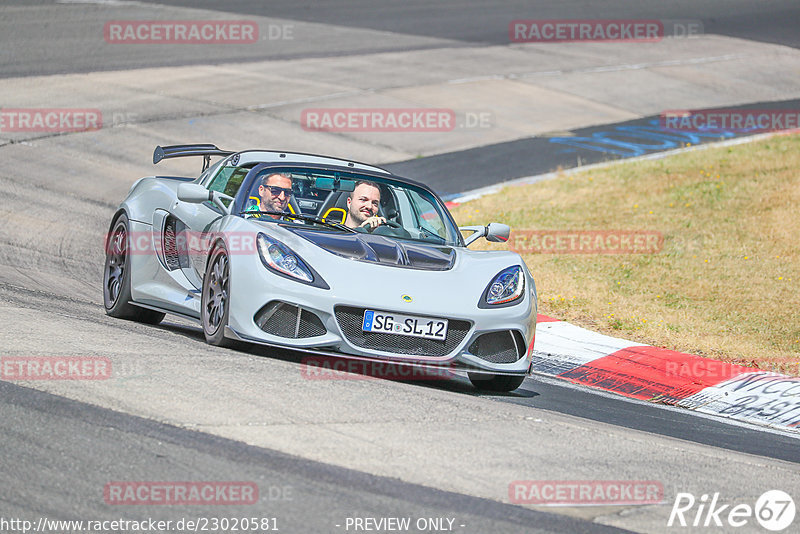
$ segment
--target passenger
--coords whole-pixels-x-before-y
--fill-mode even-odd
[[[354,189],[347,199],[347,215],[344,224],[350,228],[363,228],[370,231],[386,223],[386,218],[377,215],[380,204],[381,193],[377,184],[373,182],[364,180],[359,180],[356,184]]]

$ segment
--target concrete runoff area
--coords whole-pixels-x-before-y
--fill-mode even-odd
[[[263,148],[317,152],[374,163],[410,162],[397,165],[398,171],[415,172],[419,157],[437,156],[458,171],[474,157],[480,163],[482,153],[459,155],[459,151],[484,150],[490,161],[498,154],[510,162],[498,167],[496,175],[460,177],[433,159],[432,168],[415,177],[435,184],[442,193],[453,193],[532,173],[531,160],[540,160],[541,151],[531,147],[555,137],[580,136],[584,129],[612,123],[637,124],[670,109],[694,109],[712,105],[710,97],[700,101],[692,96],[705,89],[702,76],[676,78],[683,91],[646,105],[632,102],[617,91],[603,101],[601,85],[619,86],[613,72],[594,72],[593,94],[580,90],[586,82],[574,84],[579,94],[544,87],[556,76],[551,73],[538,78],[531,66],[544,57],[549,64],[540,68],[552,71],[560,58],[564,78],[572,76],[569,66],[578,63],[603,67],[615,64],[605,56],[597,56],[598,43],[582,43],[560,57],[535,45],[473,49],[462,48],[330,58],[208,66],[163,68],[43,77],[9,78],[0,80],[3,93],[14,95],[12,108],[35,109],[41,108],[98,110],[102,117],[102,132],[83,132],[49,140],[66,156],[77,139],[85,139],[115,162],[128,157],[113,148],[117,142],[129,149],[136,168],[124,171],[126,180],[155,172],[147,156],[154,145],[187,142],[213,142],[226,149]],[[768,80],[790,69],[800,70],[800,52],[783,47],[739,42],[704,36],[706,44],[736,49],[737,54],[716,56],[700,66],[694,62],[706,55],[680,41],[659,43],[657,48],[642,47],[639,57],[625,59],[647,64],[646,59],[676,58],[674,66],[658,68],[675,77],[685,67],[710,72],[723,67],[718,77],[728,76],[728,84],[739,84],[741,69],[750,69],[753,76]],[[444,109],[453,111],[456,127],[448,131],[341,132],[308,130],[301,121],[305,109],[351,110]],[[719,94],[713,107],[734,107],[761,101],[764,108],[800,97],[800,89],[790,84],[776,84],[767,102],[762,85],[740,86],[735,94]],[[13,131],[10,117],[4,117],[6,126],[0,129],[0,143],[35,142],[56,135],[46,131]],[[630,94],[657,92],[665,74],[629,85]],[[393,78],[375,71],[374,65],[399,65],[406,72]],[[466,80],[472,73],[492,69],[497,78]],[[431,73],[425,66],[432,63],[449,66]],[[614,152],[595,152],[595,157],[618,157]],[[182,168],[165,161],[164,168]]]

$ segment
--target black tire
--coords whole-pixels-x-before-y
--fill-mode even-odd
[[[524,382],[525,375],[491,375],[476,373],[468,373],[468,376],[473,386],[482,391],[505,392],[510,392],[516,389]]]
[[[224,330],[228,323],[230,298],[230,271],[228,254],[224,244],[220,242],[214,248],[208,260],[203,282],[201,297],[201,312],[204,334],[206,342],[215,346],[232,348],[241,345],[235,341],[224,337]]]
[[[104,267],[103,285],[104,303],[105,311],[109,316],[151,324],[158,324],[164,319],[165,314],[130,304],[131,299],[130,272],[130,254],[129,227],[128,220],[125,214],[121,214],[114,222],[106,243],[106,257]]]

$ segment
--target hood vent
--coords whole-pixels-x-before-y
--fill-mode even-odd
[[[455,250],[451,247],[391,238],[386,236],[364,233],[344,233],[317,229],[313,230],[290,228],[290,230],[327,251],[340,256],[360,261],[376,263],[384,265],[424,270],[443,271],[452,269],[456,256]]]

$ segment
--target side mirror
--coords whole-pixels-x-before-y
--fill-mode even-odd
[[[468,246],[479,238],[484,237],[491,242],[507,242],[510,235],[510,226],[500,223],[493,222],[486,226],[469,226],[459,227],[459,231],[470,231],[474,233],[465,238],[465,245]]]
[[[182,183],[178,185],[177,193],[177,197],[179,201],[190,203],[202,203],[208,201],[212,202],[216,206],[221,209],[224,214],[229,215],[231,211],[230,204],[227,207],[223,201],[224,200],[231,202],[235,199],[227,195],[207,189],[203,185],[192,183]]]
[[[191,203],[200,203],[213,200],[212,196],[213,192],[207,189],[203,185],[192,183],[182,183],[178,185],[177,194],[177,198],[181,201]]]
[[[510,226],[505,224],[500,223],[492,222],[487,227],[486,239],[491,242],[507,242],[509,238],[510,234]]]

